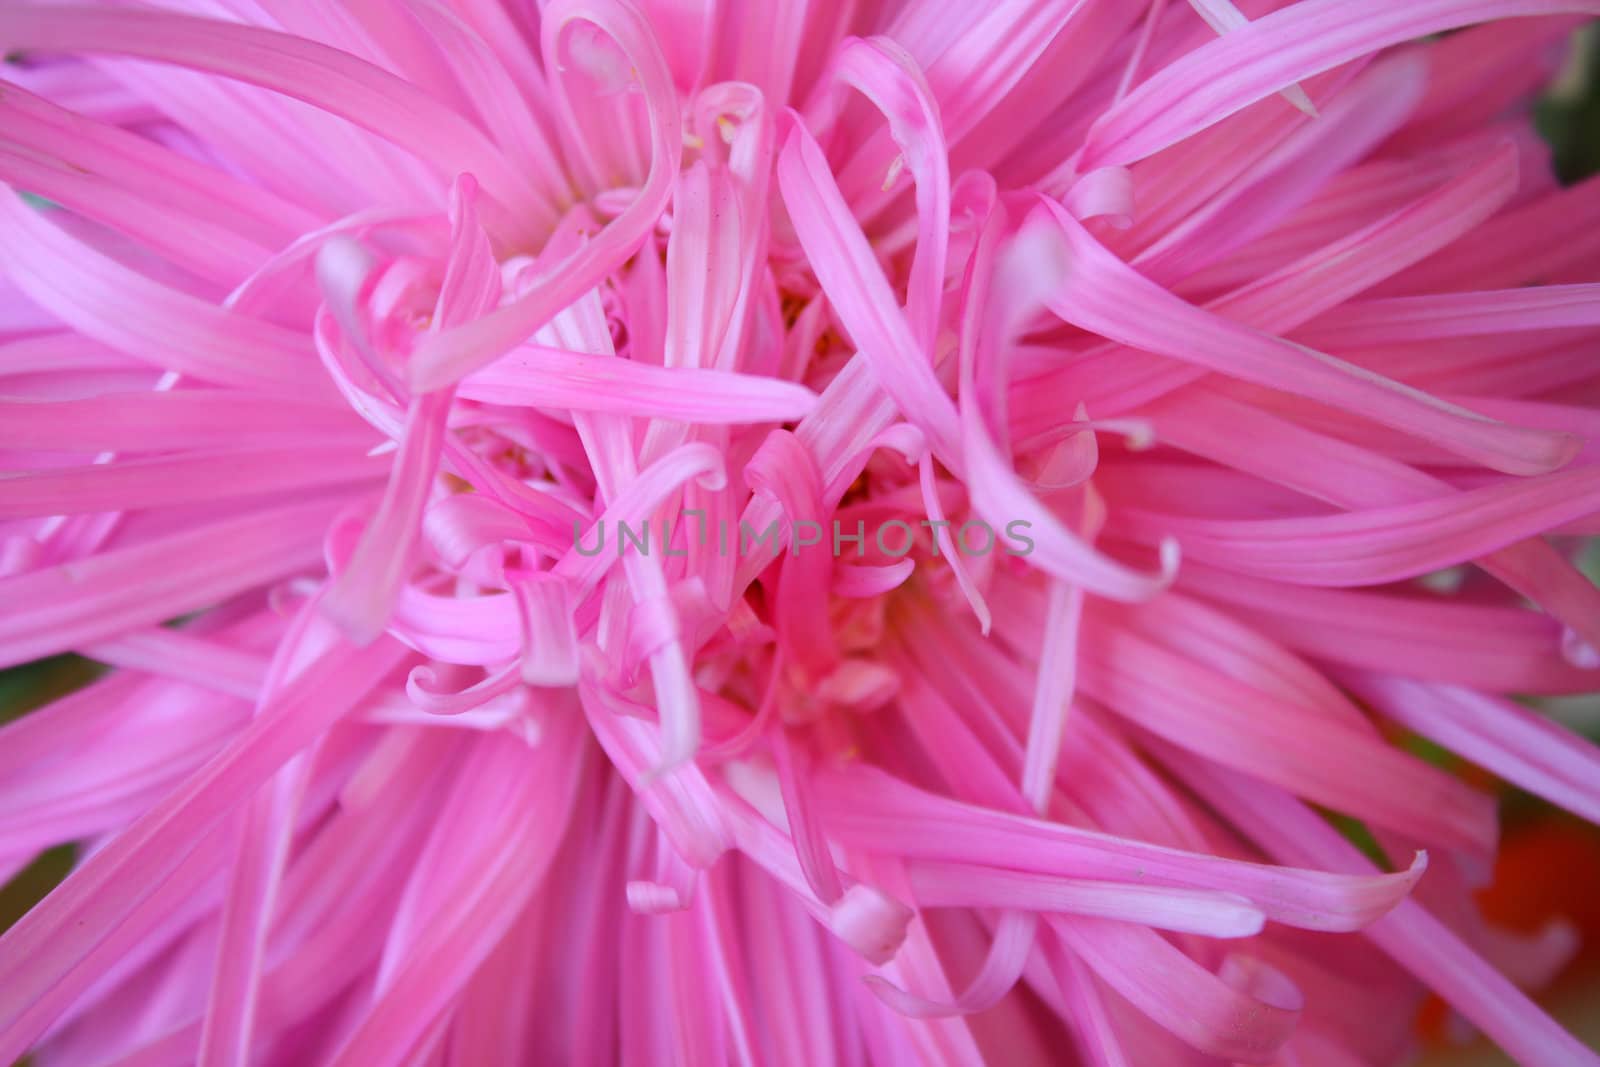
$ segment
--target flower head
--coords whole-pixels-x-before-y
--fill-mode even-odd
[[[1600,821],[1600,760],[1590,745],[1508,696],[1592,692],[1600,673],[1600,594],[1572,562],[1600,509],[1594,345],[1600,311],[1600,184],[1556,185],[1526,110],[1595,0],[1153,0],[853,3],[169,0],[162,6],[0,6],[0,436],[0,665],[72,651],[116,669],[0,732],[0,865],[15,871],[48,845],[77,843],[78,868],[0,940],[0,1063],[34,1049],[41,1064],[760,1063],[1400,1063],[1411,1049],[1414,1008],[1429,989],[1526,1064],[1597,1063],[1525,997],[1572,949],[1564,930],[1525,940],[1488,927],[1470,903],[1497,850],[1494,799],[1394,742],[1413,733],[1587,818]],[[1318,809],[1360,820],[1377,845],[1364,856]]]

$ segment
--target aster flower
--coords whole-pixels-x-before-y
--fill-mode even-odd
[[[0,864],[9,876],[50,845],[76,843],[77,869],[0,939],[0,1063],[32,1050],[39,1064],[989,1063],[1378,1065],[1405,1061],[1416,1007],[1431,990],[1526,1065],[1600,1063],[1527,999],[1574,948],[1565,928],[1523,937],[1487,925],[1471,902],[1497,850],[1494,799],[1398,743],[1417,735],[1592,821],[1600,821],[1600,761],[1589,744],[1511,697],[1590,692],[1600,677],[1600,594],[1573,563],[1599,512],[1600,183],[1558,187],[1526,110],[1595,0],[794,3],[172,0],[161,6],[0,6],[0,458],[0,666],[73,651],[114,669],[0,732]],[[1376,844],[1363,854],[1323,814],[1359,819]]]

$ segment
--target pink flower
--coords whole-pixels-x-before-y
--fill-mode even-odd
[[[78,869],[0,940],[0,1064],[35,1048],[38,1064],[749,1064],[1392,1064],[1410,1054],[1415,1006],[1430,988],[1525,1065],[1600,1064],[1526,998],[1572,950],[1563,928],[1525,939],[1488,927],[1470,901],[1497,849],[1494,799],[1394,743],[1412,732],[1590,820],[1600,820],[1600,759],[1588,744],[1509,695],[1592,693],[1600,676],[1600,593],[1572,563],[1600,516],[1600,183],[1558,188],[1526,114],[1592,0],[1040,0],[855,2],[170,0],[166,8],[0,5],[0,181],[0,666],[73,650],[116,670],[0,732],[0,864],[9,875],[51,844],[78,843]],[[1386,857],[1381,870],[1316,811],[1359,819]]]

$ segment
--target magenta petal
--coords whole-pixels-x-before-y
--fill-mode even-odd
[[[1577,925],[1548,914],[1527,934],[1488,922],[1477,894],[1500,867],[1504,787],[1600,822],[1600,750],[1569,726],[1600,690],[1600,362],[1600,178],[1562,184],[1534,115],[1542,93],[1571,104],[1585,73],[1573,49],[1600,0],[358,0],[171,0],[159,5],[0,2],[0,663],[0,769],[0,877],[74,869],[0,937],[0,1062],[167,1067],[435,1067],[534,1064],[1399,1067],[1417,1052],[1416,1010],[1434,994],[1525,1064],[1596,1063],[1529,998],[1579,951]],[[1368,862],[1334,827],[1358,826],[1381,862]]]

